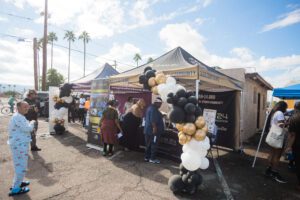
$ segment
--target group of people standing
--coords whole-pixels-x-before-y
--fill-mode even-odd
[[[285,140],[281,148],[275,148],[270,146],[271,150],[269,154],[269,165],[265,171],[265,175],[275,180],[280,183],[285,183],[287,182],[279,173],[278,167],[281,156],[283,152],[288,153],[292,152],[296,166],[296,171],[298,179],[298,184],[297,189],[300,190],[300,102],[297,102],[294,107],[294,112],[290,118],[286,121],[284,114],[286,111],[288,106],[286,102],[280,101],[274,106],[269,115],[267,121],[268,126],[267,130],[270,130],[272,126],[276,126],[283,129],[287,129],[287,135],[285,135]]]
[[[145,161],[153,163],[161,163],[156,158],[157,141],[159,136],[163,133],[164,129],[164,124],[162,115],[159,109],[162,104],[162,99],[158,96],[154,101],[154,103],[149,106],[144,114],[146,104],[143,99],[139,99],[134,104],[132,96],[131,98],[130,96],[124,106],[124,114],[122,122],[122,125],[120,125],[119,120],[119,115],[117,110],[118,102],[115,100],[109,100],[107,108],[103,112],[99,125],[101,130],[102,137],[104,145],[103,154],[105,156],[109,156],[113,155],[113,149],[114,145],[118,142],[118,137],[120,137],[120,145],[124,146],[124,150],[134,150],[138,148],[137,144],[137,135],[138,129],[142,122],[143,117],[145,117],[145,124],[144,129],[146,149],[145,154]]]

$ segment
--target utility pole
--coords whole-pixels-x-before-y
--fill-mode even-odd
[[[34,86],[35,90],[38,90],[38,77],[37,62],[37,38],[34,38],[33,41],[33,48],[34,60],[33,64],[34,62]]]
[[[45,4],[44,19],[44,29],[43,46],[43,63],[42,80],[42,90],[45,91],[46,91],[46,81],[47,65],[47,27],[48,11],[48,0],[45,0]]]
[[[116,60],[114,60],[114,64],[115,70],[117,68],[117,64]]]

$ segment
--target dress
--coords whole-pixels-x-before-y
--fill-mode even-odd
[[[122,127],[123,132],[123,136],[121,142],[121,143],[123,146],[133,150],[138,148],[138,135],[137,137],[138,128],[141,123],[141,118],[137,117],[131,112],[128,112],[124,117]]]
[[[108,107],[103,112],[102,120],[101,124],[101,128],[102,138],[103,142],[107,144],[116,144],[117,142],[117,137],[118,129],[116,125],[115,120],[118,119],[118,114],[116,110],[114,108]]]

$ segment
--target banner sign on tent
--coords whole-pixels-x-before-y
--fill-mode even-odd
[[[109,84],[108,79],[97,79],[92,82],[91,94],[90,99],[91,103],[90,104],[89,123],[88,138],[87,140],[88,144],[91,144],[95,146],[100,146],[101,142],[101,136],[99,132],[97,130],[102,114],[106,106],[107,102],[109,98]]]
[[[199,95],[199,102],[200,106],[204,109],[210,109],[215,110],[217,111],[216,116],[215,122],[217,127],[218,127],[217,136],[217,144],[223,146],[227,147],[232,148],[234,147],[235,135],[235,93],[234,91],[226,92],[208,92],[202,91]]]

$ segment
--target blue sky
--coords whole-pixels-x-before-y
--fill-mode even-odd
[[[175,0],[133,0],[129,1],[121,0],[49,0],[49,32],[55,32],[59,39],[56,44],[64,46],[68,45],[67,41],[63,40],[65,30],[72,30],[78,35],[85,30],[89,33],[92,39],[87,46],[87,52],[92,55],[87,56],[87,74],[106,62],[113,64],[112,60],[117,60],[117,69],[123,71],[131,68],[136,65],[132,58],[136,52],[141,54],[143,59],[140,63],[145,63],[149,57],[155,58],[176,47],[181,46],[201,61],[211,66],[219,66],[223,68],[238,68],[245,67],[249,72],[257,71],[276,88],[300,81],[300,14],[300,2],[296,0],[225,0],[191,0],[187,1]],[[44,0],[0,0],[0,83],[33,85],[32,37],[41,38],[43,33],[43,21],[40,13],[43,9]],[[55,68],[67,78],[68,53],[67,49],[55,46],[53,59]],[[72,51],[71,64],[71,80],[79,78],[83,75],[83,54]],[[72,45],[73,49],[83,50],[82,41],[75,41]],[[20,42],[12,36],[26,38],[25,42]],[[50,62],[50,46],[48,46],[48,62]]]

